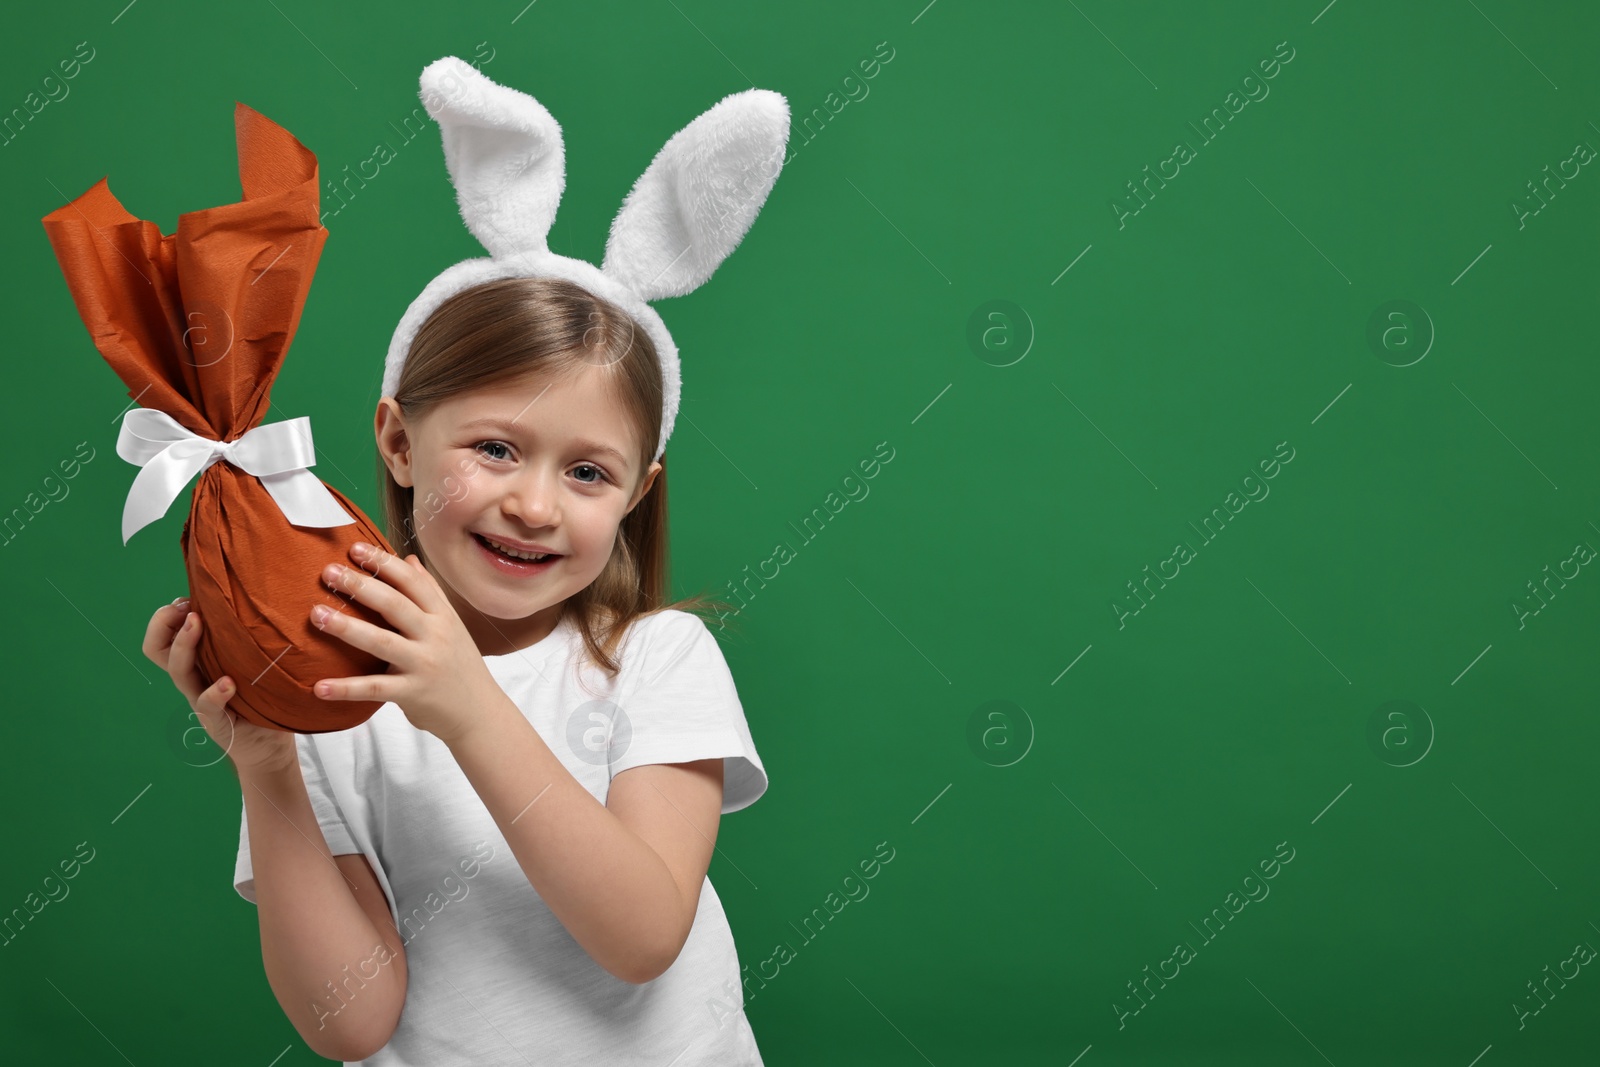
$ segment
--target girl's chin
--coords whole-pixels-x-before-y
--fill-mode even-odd
[[[468,602],[478,613],[487,618],[499,621],[516,621],[527,618],[552,606],[547,597],[508,597],[503,590],[490,590],[481,596],[468,598]]]

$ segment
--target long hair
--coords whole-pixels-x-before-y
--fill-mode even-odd
[[[663,386],[657,352],[645,331],[619,307],[562,278],[513,278],[497,279],[466,289],[443,302],[420,327],[405,361],[394,398],[409,423],[451,397],[536,374],[557,378],[598,365],[607,369],[609,389],[637,431],[641,477],[647,471],[662,429]],[[590,660],[613,677],[621,667],[614,655],[629,625],[640,617],[669,609],[726,617],[730,605],[700,593],[669,603],[667,484],[667,456],[661,455],[662,468],[650,490],[622,520],[610,558],[594,582],[564,601],[561,618],[570,618],[583,639]],[[401,557],[415,553],[425,562],[416,533],[414,490],[395,483],[380,452],[377,465],[387,536]]]

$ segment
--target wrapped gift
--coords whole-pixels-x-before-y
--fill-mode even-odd
[[[329,562],[351,563],[348,548],[359,539],[393,551],[381,532],[355,504],[310,472],[315,460],[309,416],[265,423],[272,385],[294,336],[327,233],[320,223],[317,159],[293,135],[241,102],[234,112],[242,201],[182,214],[172,236],[127,212],[104,179],[42,220],[78,311],[97,349],[126,385],[134,406],[123,415],[117,453],[138,467],[122,515],[122,542],[164,514],[192,480],[193,488],[181,539],[192,605],[204,621],[196,662],[206,686],[226,673],[238,687],[227,705],[251,724],[314,734],[350,728],[370,718],[382,702],[327,701],[311,693],[320,679],[385,673],[387,663],[315,627],[309,613],[317,602],[388,628],[381,614],[325,586],[320,573]]]

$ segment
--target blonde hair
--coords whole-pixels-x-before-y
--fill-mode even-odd
[[[647,334],[621,308],[563,279],[514,277],[489,281],[462,291],[442,303],[419,328],[402,369],[394,398],[408,423],[424,417],[439,404],[455,396],[534,374],[558,379],[597,365],[606,367],[609,390],[636,430],[640,479],[647,473],[661,430],[663,387],[657,353]],[[668,603],[667,457],[663,452],[660,470],[651,488],[621,522],[612,555],[595,581],[563,602],[562,618],[571,618],[592,661],[613,677],[621,667],[614,655],[628,627],[635,619],[669,609],[721,616],[731,605],[699,594]],[[414,553],[423,559],[414,524],[414,491],[395,482],[380,453],[378,470],[387,536],[401,558]]]

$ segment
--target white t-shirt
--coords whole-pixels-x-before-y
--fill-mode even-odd
[[[762,1061],[746,1016],[737,954],[726,915],[709,879],[704,880],[692,929],[674,965],[653,981],[636,985],[614,977],[591,958],[537,895],[489,812],[443,742],[415,728],[392,701],[356,728],[295,736],[301,767],[314,811],[332,854],[364,854],[375,871],[405,945],[409,987],[398,1027],[387,1046],[361,1063],[375,1067],[435,1067],[499,1065],[760,1065]],[[574,777],[604,804],[611,777],[630,767],[724,757],[723,815],[742,809],[762,795],[769,784],[718,642],[698,616],[671,608],[635,621],[620,646],[622,669],[613,681],[584,658],[582,637],[566,618],[543,640],[510,654],[484,657],[491,673]],[[332,1013],[361,994],[361,975],[375,977],[381,956],[331,976],[323,1004]],[[257,900],[243,810],[234,886],[246,900]]]

